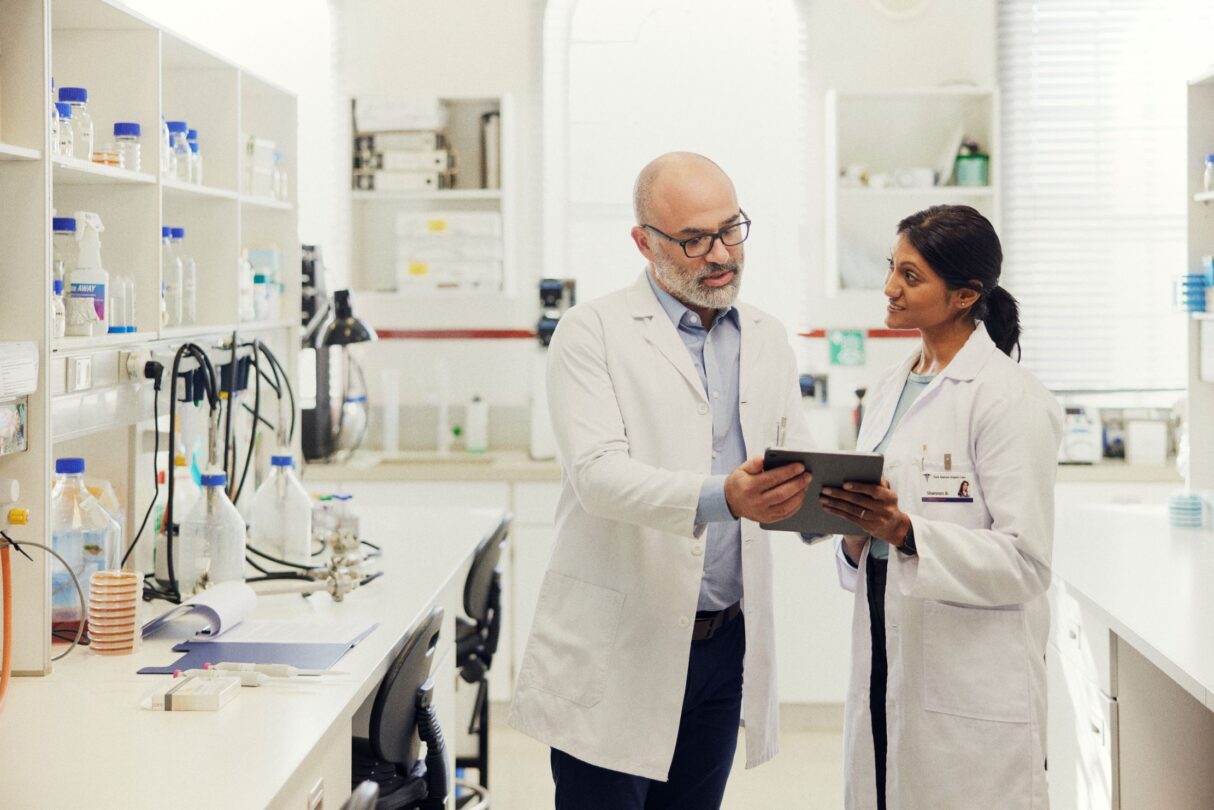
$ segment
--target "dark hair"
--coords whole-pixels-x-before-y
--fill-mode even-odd
[[[961,205],[936,205],[908,216],[898,224],[897,232],[905,237],[950,290],[968,288],[978,292],[980,297],[971,310],[973,319],[983,321],[995,345],[1008,356],[1015,347],[1019,358],[1019,337],[1021,332],[1018,302],[999,282],[1003,254],[998,236],[989,220],[972,207]]]

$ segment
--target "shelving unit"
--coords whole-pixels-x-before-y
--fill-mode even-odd
[[[5,296],[0,301],[0,341],[35,341],[39,351],[39,391],[28,401],[27,452],[0,458],[0,478],[14,478],[22,484],[19,506],[30,510],[30,524],[13,528],[18,537],[50,544],[49,497],[55,457],[84,455],[90,474],[110,479],[126,512],[125,540],[129,539],[152,495],[151,446],[142,439],[153,419],[151,383],[126,379],[125,360],[130,351],[147,350],[163,360],[187,340],[200,344],[224,363],[233,331],[265,340],[295,376],[298,321],[287,316],[300,295],[298,220],[294,193],[279,201],[242,195],[243,145],[251,134],[274,139],[292,180],[297,166],[297,102],[293,95],[109,0],[3,0],[0,7],[0,199],[4,199],[5,227],[0,232],[0,277],[5,278]],[[101,256],[107,271],[135,279],[136,333],[52,339],[50,313],[52,208],[63,217],[82,211],[96,212],[103,221]],[[119,169],[50,153],[51,76],[58,86],[86,86],[97,147],[109,143],[116,120],[141,123],[141,171]],[[14,566],[14,672],[43,675],[50,671],[50,570],[43,554]],[[161,324],[161,226],[185,228],[185,251],[197,262],[198,323],[171,327]],[[266,321],[240,319],[240,259],[245,248],[277,248],[284,315]],[[203,185],[159,175],[161,118],[186,120],[198,131],[204,163]],[[68,374],[85,368],[86,386]],[[162,392],[159,412],[166,413],[166,397]]]
[[[513,232],[514,213],[510,201],[514,178],[512,127],[513,107],[510,96],[445,96],[440,99],[449,112],[445,131],[449,149],[457,156],[455,188],[419,191],[376,191],[352,190],[352,288],[362,291],[397,295],[399,267],[397,220],[401,214],[439,215],[451,213],[494,212],[501,217],[501,271],[499,284],[473,289],[434,289],[419,285],[399,292],[402,298],[433,297],[450,298],[454,297],[513,294],[515,283]],[[487,188],[480,157],[481,143],[480,119],[482,114],[491,111],[499,113],[501,179],[499,188]]]
[[[1214,193],[1204,191],[1204,156],[1214,151],[1214,72],[1190,81],[1187,93],[1187,187],[1191,201],[1188,206],[1188,263],[1184,273],[1202,273],[1202,256],[1214,254],[1214,208],[1207,203],[1214,202]],[[1214,379],[1202,374],[1202,365],[1212,365],[1208,360],[1203,363],[1203,356],[1214,351],[1214,313],[1195,313],[1190,317],[1188,339],[1188,419],[1190,467],[1186,482],[1190,490],[1205,490],[1214,488]]]
[[[826,221],[826,295],[833,299],[830,325],[853,326],[872,323],[874,313],[882,311],[879,300],[887,268],[886,262],[899,220],[930,205],[955,203],[973,206],[998,225],[1000,155],[998,149],[997,98],[993,89],[963,87],[861,92],[828,91],[826,101],[825,217]],[[989,186],[938,185],[918,187],[892,186],[896,169],[925,168],[940,171],[955,155],[962,136],[976,140],[990,159]],[[844,171],[854,165],[890,178],[886,187],[848,186],[840,183]]]

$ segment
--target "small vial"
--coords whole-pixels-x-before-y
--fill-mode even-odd
[[[56,129],[58,141],[56,145],[58,154],[67,157],[74,157],[74,134],[71,121],[72,109],[70,105],[62,102],[56,102],[55,106],[59,123]]]
[[[114,124],[113,132],[115,139],[115,146],[121,155],[123,167],[128,170],[137,172],[141,171],[141,147],[140,143],[141,129],[140,124],[133,122],[119,122]]]

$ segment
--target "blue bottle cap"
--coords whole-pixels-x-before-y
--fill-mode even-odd
[[[115,122],[113,132],[114,136],[132,136],[139,137],[141,134],[141,127],[139,123],[135,122]]]
[[[254,284],[262,284],[266,283],[266,276],[263,274],[257,273],[259,274],[254,274],[253,279]]]
[[[162,226],[161,231],[161,238],[171,238],[171,234],[172,228],[168,226]]]
[[[72,119],[72,113],[70,104],[59,102],[55,103],[56,112],[61,119]]]
[[[1211,153],[1206,155],[1206,161],[1207,163],[1212,162],[1214,162],[1214,153]]]
[[[108,327],[107,332],[109,334],[118,334],[125,333],[126,328],[122,326],[112,325]]]
[[[63,289],[63,279],[54,279],[52,286],[53,292],[61,294]]]
[[[54,217],[52,221],[52,226],[54,231],[59,232],[64,231],[73,233],[77,230],[75,217]]]
[[[59,87],[59,101],[64,102],[75,102],[86,103],[88,99],[88,92],[86,88],[80,87]]]
[[[171,239],[180,239],[184,238],[185,234],[184,228],[176,227],[171,227]]]
[[[294,467],[293,456],[289,455],[273,455],[271,458],[271,465],[275,467]]]
[[[172,133],[186,133],[188,130],[188,126],[186,121],[167,121],[166,123],[168,130]]]
[[[227,479],[226,473],[222,472],[201,475],[201,484],[205,487],[213,487],[226,485]]]
[[[198,137],[198,129],[187,129],[187,140],[193,142],[197,141]]]
[[[85,471],[85,462],[83,458],[74,458],[61,458],[56,460],[55,465],[55,470],[56,474],[64,475],[71,474],[83,474]]]
[[[197,140],[188,140],[187,143],[192,153],[200,153],[199,144]]]

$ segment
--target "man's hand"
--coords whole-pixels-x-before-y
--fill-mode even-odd
[[[764,471],[763,456],[756,456],[748,460],[731,472],[725,482],[725,498],[731,512],[734,516],[766,523],[775,522],[791,516],[799,510],[812,477],[799,462]]]
[[[821,501],[824,511],[850,520],[872,536],[884,540],[897,548],[901,545],[911,524],[908,516],[898,508],[898,497],[891,489],[888,481],[884,477],[879,485],[849,482],[844,484],[842,489],[823,487]]]

